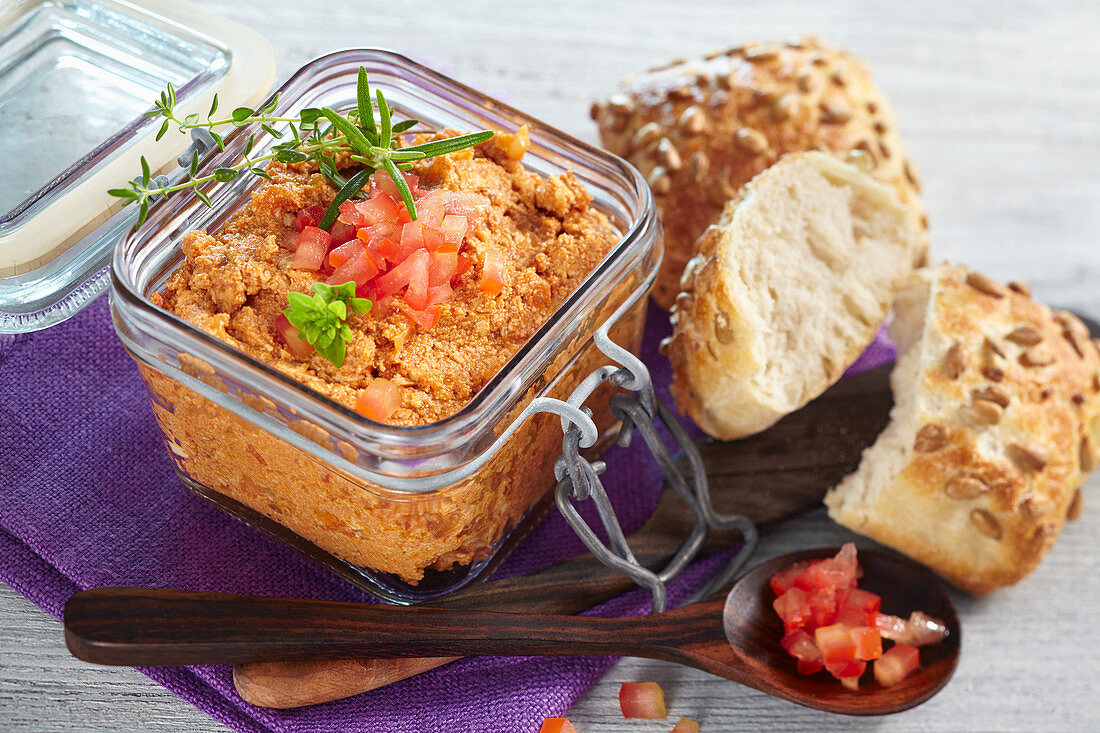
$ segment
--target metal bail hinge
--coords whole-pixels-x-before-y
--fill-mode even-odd
[[[561,408],[548,410],[562,416],[563,452],[555,463],[557,507],[591,553],[603,563],[623,573],[652,592],[652,613],[664,611],[667,603],[667,583],[687,567],[697,555],[709,530],[739,529],[744,544],[727,565],[684,603],[708,596],[728,583],[746,562],[756,547],[757,533],[751,521],[739,514],[717,514],[712,505],[704,464],[694,444],[667,406],[655,397],[647,368],[635,355],[611,341],[607,331],[639,298],[635,293],[593,336],[599,350],[623,366],[602,366],[582,382],[565,403],[553,400]],[[640,434],[673,489],[691,507],[696,519],[688,538],[664,568],[656,572],[643,566],[632,553],[600,478],[606,467],[602,461],[588,462],[579,451],[594,444],[598,435],[590,409],[579,407],[604,380],[636,394],[617,393],[610,398],[611,413],[623,422],[618,444],[628,446],[636,434]],[[611,546],[605,545],[577,511],[574,502],[593,501]],[[656,419],[665,425],[687,462],[688,476],[682,472],[657,431]]]

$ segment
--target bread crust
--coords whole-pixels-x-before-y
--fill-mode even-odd
[[[819,149],[858,160],[877,178],[895,186],[924,242],[927,223],[920,199],[920,187],[915,166],[906,156],[893,113],[862,63],[842,50],[822,45],[811,37],[785,43],[751,43],[693,60],[680,60],[623,81],[617,94],[593,104],[590,115],[598,124],[603,146],[632,163],[645,175],[653,190],[665,235],[665,257],[653,292],[654,300],[666,310],[674,302],[682,269],[695,252],[697,238],[718,219],[726,202],[735,197],[741,186],[789,152]],[[914,264],[923,264],[927,247],[924,243]]]
[[[859,471],[845,479],[825,497],[830,516],[843,525],[921,561],[960,588],[978,595],[1014,583],[1032,571],[1053,545],[1089,471],[1096,465],[1096,440],[1100,424],[1100,353],[1080,320],[1066,312],[1056,313],[1029,298],[1024,287],[1013,291],[962,267],[943,266],[918,273],[910,287],[929,292],[925,332],[915,347],[920,349],[917,384],[894,383],[896,405],[891,424],[864,456]],[[899,471],[876,467],[901,445],[908,449]],[[904,389],[916,390],[911,400],[898,398]]]
[[[906,211],[891,188],[822,152],[792,153],[747,184],[700,239],[698,252],[685,268],[679,285],[683,289],[672,309],[673,334],[663,346],[675,372],[671,389],[677,406],[712,436],[727,441],[758,433],[827,390],[864,351],[888,315],[893,298],[910,271],[909,263],[918,245],[906,220]],[[810,223],[816,215],[795,188],[813,177],[827,183],[827,187],[851,192],[843,211],[834,211],[817,224],[843,233],[828,244],[837,250],[810,253],[800,249],[801,238],[790,231],[776,210],[779,198],[791,201],[801,223]],[[768,278],[757,261],[760,251],[781,252],[782,256],[816,262],[819,277],[808,282],[768,281],[758,286],[753,280]],[[776,319],[778,306],[766,313],[767,300],[802,301],[817,313],[783,327],[792,330],[780,351],[768,347],[765,335],[782,329]],[[865,300],[859,313],[843,314],[844,329],[833,331],[824,309],[847,295],[850,286],[874,300]],[[797,345],[807,343],[792,331],[821,329],[817,350],[801,351]],[[833,257],[850,263],[838,271],[821,264]],[[870,259],[857,258],[874,251]]]

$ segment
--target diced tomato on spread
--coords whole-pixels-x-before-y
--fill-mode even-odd
[[[355,407],[356,411],[368,418],[380,422],[388,420],[401,405],[401,397],[399,387],[389,380],[382,378],[375,378],[365,389],[360,391],[357,397]]]
[[[504,280],[504,256],[496,251],[480,257],[465,243],[474,219],[488,206],[488,199],[478,194],[459,193],[441,189],[421,190],[417,175],[403,174],[414,199],[417,218],[413,221],[393,180],[384,172],[376,171],[370,178],[368,199],[340,203],[338,218],[327,231],[318,227],[325,213],[324,207],[313,206],[300,210],[280,244],[294,253],[289,260],[292,267],[319,272],[326,283],[336,286],[354,280],[358,296],[389,303],[423,330],[431,329],[439,320],[442,306],[452,298],[458,280],[477,260],[483,262],[477,288],[494,297],[502,291]],[[303,351],[298,344],[286,342],[293,354]]]
[[[620,707],[624,718],[657,719],[665,719],[667,715],[663,691],[661,687],[655,682],[641,682],[637,683],[623,683],[620,689],[619,696]]]
[[[290,324],[285,315],[280,315],[276,318],[275,327],[286,345],[288,351],[297,358],[304,359],[310,358],[315,352],[314,347],[307,341],[303,338],[299,337],[300,330]]]
[[[798,674],[812,674],[825,669],[849,689],[856,690],[869,662],[873,662],[874,678],[884,686],[896,684],[919,667],[919,654],[914,646],[941,641],[946,633],[944,624],[916,610],[907,620],[881,613],[882,597],[856,586],[861,575],[854,545],[849,542],[832,558],[794,564],[774,574],[769,583],[776,597],[772,605],[785,627],[780,645],[796,661]],[[898,642],[883,652],[883,638]]]

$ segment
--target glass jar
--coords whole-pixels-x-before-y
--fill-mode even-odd
[[[224,509],[313,557],[360,587],[392,602],[415,602],[453,591],[491,566],[525,518],[532,518],[555,482],[553,464],[562,449],[560,419],[550,414],[529,414],[532,401],[540,397],[566,398],[594,370],[610,361],[593,344],[593,334],[621,310],[610,331],[615,342],[635,352],[640,341],[647,292],[661,257],[661,236],[650,191],[632,166],[395,53],[352,49],[325,56],[302,67],[279,91],[278,116],[292,115],[306,107],[352,108],[359,66],[365,67],[374,88],[382,90],[393,108],[431,128],[512,130],[528,125],[531,144],[522,164],[543,176],[572,171],[622,238],[542,327],[461,410],[438,422],[407,427],[380,424],[365,418],[152,304],[151,299],[182,260],[181,241],[190,230],[216,230],[246,199],[258,180],[244,176],[206,189],[214,208],[207,208],[194,196],[177,196],[157,206],[144,226],[121,241],[112,264],[111,301],[117,333],[139,366],[178,474],[190,488]],[[260,150],[274,141],[258,129],[243,128],[203,162],[203,170],[235,161],[252,132]],[[612,425],[604,388],[588,401],[601,428]]]

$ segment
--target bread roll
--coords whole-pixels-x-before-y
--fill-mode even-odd
[[[979,594],[1016,582],[1032,570],[1055,542],[1068,512],[1080,511],[1079,487],[1097,462],[1096,439],[1100,423],[1100,355],[1082,323],[1070,313],[1055,313],[1030,299],[1025,286],[1002,287],[980,274],[958,267],[943,266],[918,272],[899,297],[891,333],[898,345],[899,357],[891,378],[895,401],[889,426],[863,456],[860,466],[826,496],[829,515],[841,524],[923,562],[959,588]]]
[[[886,317],[899,287],[910,271],[920,242],[894,189],[824,152],[790,154],[747,184],[700,240],[699,252],[684,269],[681,292],[671,315],[675,328],[666,348],[674,369],[673,393],[679,407],[710,435],[728,440],[759,432],[816,397],[835,382],[868,345]]]
[[[665,259],[652,295],[664,309],[673,304],[683,266],[693,256],[696,240],[746,182],[789,152],[822,149],[845,157],[852,152],[879,179],[895,186],[902,201],[909,207],[912,224],[922,232],[927,228],[919,196],[920,189],[915,168],[905,155],[893,114],[862,63],[843,51],[818,44],[813,38],[786,43],[753,43],[694,60],[682,60],[623,81],[620,92],[591,107],[605,148],[631,162],[646,176],[654,192],[665,235]]]

